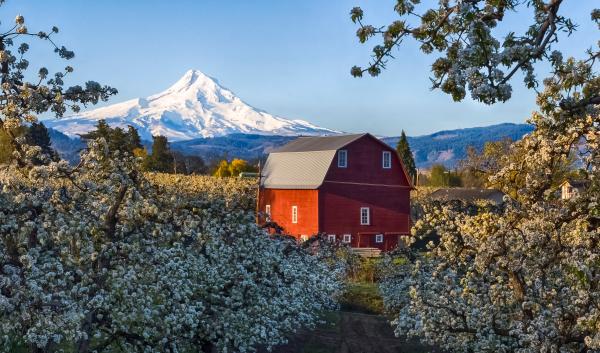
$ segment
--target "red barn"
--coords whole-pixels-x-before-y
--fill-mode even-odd
[[[401,237],[409,234],[410,224],[410,194],[412,184],[395,150],[370,134],[357,134],[323,137],[300,137],[270,154],[261,173],[258,208],[260,212],[259,222],[271,220],[283,228],[284,232],[305,240],[312,235],[324,232],[329,238],[348,243],[353,247],[372,247],[386,251],[396,247]]]

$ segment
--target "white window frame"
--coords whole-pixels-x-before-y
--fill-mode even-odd
[[[361,207],[360,210],[360,225],[370,225],[370,208],[368,207]],[[365,219],[364,215],[365,216],[364,212],[366,211],[366,222]]]
[[[265,207],[265,214],[268,216],[272,215],[271,214],[271,205],[269,204],[268,203]]]
[[[334,234],[328,234],[328,241],[331,242],[335,242],[336,240],[336,235]]]
[[[297,224],[298,222],[298,207],[296,206],[292,206],[292,222],[293,224]]]
[[[337,163],[339,168],[347,168],[348,162],[348,155],[347,150],[339,150],[337,154]],[[343,156],[343,159],[340,157]]]
[[[383,169],[391,169],[392,163],[392,156],[390,151],[383,151],[382,158],[382,165]],[[387,161],[387,165],[386,162],[386,160]],[[387,160],[386,159],[387,157]]]
[[[382,234],[376,234],[375,237],[375,243],[383,243],[384,239],[384,235]]]
[[[343,237],[343,243],[351,243],[351,234],[344,234]]]

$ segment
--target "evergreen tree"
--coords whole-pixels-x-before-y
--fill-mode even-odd
[[[144,156],[143,146],[141,142],[141,139],[135,127],[129,125],[126,132],[122,127],[111,128],[104,120],[99,120],[96,126],[96,129],[85,134],[80,135],[81,138],[85,140],[91,140],[100,138],[104,138],[107,142],[110,150],[115,151],[126,152],[132,155],[139,156]]]
[[[92,140],[97,139],[102,137],[103,138],[108,142],[109,141],[111,136],[112,130],[108,124],[104,119],[100,119],[96,125],[96,129],[85,134],[80,134],[80,137],[84,140]]]
[[[405,132],[402,130],[401,136],[396,147],[396,150],[402,162],[412,181],[414,181],[417,172],[412,152],[409,145]]]
[[[38,146],[42,148],[42,153],[49,157],[52,160],[58,160],[58,155],[54,149],[52,148],[51,141],[48,130],[43,123],[39,123],[32,123],[27,129],[24,136],[27,144],[34,146]],[[44,162],[36,158],[34,161],[35,164],[41,164]]]
[[[109,149],[112,151],[128,152],[133,155],[133,151],[130,148],[128,136],[126,132],[120,127],[115,128],[110,130],[109,138],[107,141],[109,145]]]
[[[148,156],[148,160],[145,164],[145,169],[149,171],[161,172],[168,173],[174,171],[174,159],[169,147],[167,137],[158,135],[160,136],[153,136],[153,140],[152,153]]]
[[[128,144],[128,148],[132,151],[143,148],[140,137],[137,130],[134,126],[128,125],[127,136]]]

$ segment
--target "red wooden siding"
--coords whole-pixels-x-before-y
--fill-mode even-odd
[[[347,168],[339,168],[337,165],[337,155],[334,159],[325,178],[326,181],[350,182],[374,184],[399,185],[410,186],[402,168],[397,153],[390,147],[381,142],[375,140],[369,136],[365,136],[342,148],[347,150]],[[387,169],[383,169],[383,151],[391,151],[392,163],[391,168]]]
[[[262,189],[259,203],[260,211],[264,213],[265,205],[271,204],[271,219],[284,228],[284,232],[298,237],[302,235],[310,236],[318,233],[335,234],[337,240],[342,241],[344,234],[351,234],[351,247],[372,247],[387,251],[396,247],[400,237],[410,233],[410,194],[411,186],[395,150],[370,135],[365,135],[341,148],[347,151],[347,166],[343,168],[338,167],[337,156],[333,158],[322,184],[317,190]],[[370,211],[370,225],[361,225],[360,207],[368,207]],[[383,151],[391,151],[391,168],[383,168]],[[292,209],[294,205],[298,206],[298,224],[292,224]],[[383,243],[376,242],[376,234],[383,234]]]
[[[374,247],[389,251],[397,245],[399,235],[408,234],[410,229],[410,219],[409,188],[339,184],[326,184],[321,187],[319,195],[319,230],[328,234],[336,234],[336,239],[342,239],[343,234],[351,234],[351,247]],[[370,211],[370,225],[360,225],[360,207],[368,207]],[[375,234],[384,234],[384,243],[375,243]]]
[[[299,237],[302,235],[310,236],[318,233],[318,190],[300,190],[278,189],[261,189],[259,206],[261,212],[265,212],[265,206],[270,204],[271,210],[271,219],[284,228],[284,233]],[[296,224],[292,223],[292,206],[298,206],[298,221]]]

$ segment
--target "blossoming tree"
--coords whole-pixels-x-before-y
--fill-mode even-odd
[[[361,25],[357,34],[362,42],[382,33],[383,43],[374,48],[373,60],[366,69],[355,67],[351,72],[357,77],[367,72],[376,77],[385,66],[385,61],[402,41],[411,37],[419,41],[425,53],[440,52],[442,56],[433,63],[433,85],[461,101],[468,90],[474,99],[489,104],[510,99],[512,79],[520,69],[528,88],[537,88],[534,64],[539,61],[549,62],[552,72],[537,95],[538,110],[528,120],[536,129],[510,148],[520,152],[504,155],[497,173],[489,178],[492,185],[501,185],[514,196],[501,211],[481,204],[477,210],[451,206],[428,208],[425,216],[415,224],[415,234],[426,234],[435,229],[441,240],[425,254],[408,253],[408,261],[390,261],[391,270],[381,287],[387,308],[394,314],[397,334],[419,336],[425,341],[456,352],[600,352],[600,340],[600,79],[598,72],[599,49],[594,46],[579,59],[563,57],[560,52],[551,48],[559,39],[559,31],[574,31],[575,25],[561,13],[562,0],[536,1],[440,1],[439,6],[419,12],[418,0],[398,0],[395,9],[402,18],[386,27],[377,28],[363,24],[363,10],[354,8],[350,16]],[[577,197],[566,201],[557,201],[552,186],[555,173],[571,155],[576,155],[587,189]],[[496,37],[494,30],[512,11],[524,11],[527,4],[533,11],[532,24],[524,34],[510,33],[502,39]],[[591,20],[600,26],[600,10],[592,10]],[[417,18],[419,24],[411,26],[409,18]]]
[[[39,69],[37,82],[27,82],[29,62],[23,57],[29,47],[23,41],[32,36],[47,41],[63,59],[73,58],[73,53],[54,44],[53,37],[59,30],[29,34],[22,16],[18,16],[13,27],[0,34],[0,74],[2,82],[0,97],[0,128],[8,134],[14,147],[13,159],[0,170],[0,350],[7,352],[25,348],[31,352],[126,352],[249,351],[260,345],[270,346],[283,342],[285,335],[303,326],[313,326],[321,310],[335,306],[334,297],[339,289],[341,269],[336,263],[327,263],[289,241],[271,239],[255,225],[253,216],[245,207],[250,189],[226,184],[214,185],[209,182],[193,181],[191,187],[172,187],[170,183],[155,183],[140,172],[140,161],[125,151],[110,149],[104,139],[91,140],[78,165],[74,167],[45,155],[43,150],[12,134],[13,130],[36,120],[36,115],[50,110],[60,117],[70,108],[78,112],[80,104],[94,104],[116,93],[115,89],[93,82],[66,88],[63,80],[72,70],[71,66],[50,77],[47,68]]]

